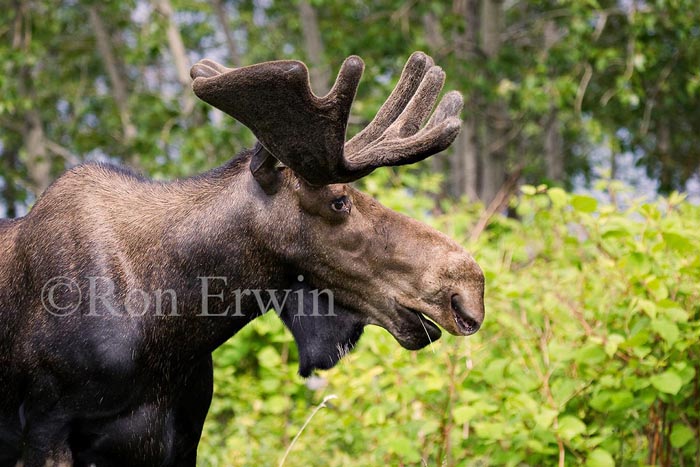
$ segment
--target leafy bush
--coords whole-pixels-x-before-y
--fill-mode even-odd
[[[289,453],[285,466],[418,465],[455,466],[536,465],[695,465],[700,461],[699,328],[700,300],[700,210],[677,195],[651,203],[635,202],[624,208],[603,204],[588,196],[568,194],[558,188],[526,187],[515,208],[520,220],[496,218],[476,243],[466,244],[474,219],[473,208],[460,203],[445,207],[447,213],[427,220],[464,242],[474,254],[486,274],[487,319],[481,332],[468,339],[447,336],[420,352],[406,352],[383,330],[369,327],[358,348],[337,367],[308,384],[295,374],[297,354],[293,341],[273,312],[258,319],[216,352],[216,393],[200,449],[200,465],[277,465],[291,441],[317,405],[330,393],[339,396],[316,414]],[[420,203],[413,203],[412,215],[427,216]]]

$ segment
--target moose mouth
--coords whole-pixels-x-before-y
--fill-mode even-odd
[[[413,308],[396,303],[396,307],[403,321],[396,333],[392,333],[399,343],[405,348],[412,350],[417,350],[424,347],[440,338],[442,333],[437,324],[427,318],[425,313]],[[456,295],[451,298],[450,306],[454,323],[446,323],[441,326],[452,334],[466,336],[472,335],[479,330],[481,323],[477,320],[471,317],[469,312],[465,307],[460,297]]]
[[[438,326],[421,312],[415,309],[401,305],[397,303],[396,307],[404,321],[397,332],[390,332],[399,343],[403,347],[409,350],[418,350],[428,345],[437,340],[441,337],[442,333]]]

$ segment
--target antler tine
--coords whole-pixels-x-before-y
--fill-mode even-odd
[[[398,83],[386,101],[380,108],[371,123],[345,144],[345,152],[352,153],[372,142],[384,132],[398,117],[403,111],[421,83],[427,72],[434,64],[432,58],[420,51],[412,54],[405,65]]]
[[[441,68],[433,65],[431,58],[426,62],[427,70],[423,73],[412,71],[412,61],[418,54],[414,53],[404,69],[401,79],[391,96],[368,127],[345,145],[345,162],[348,170],[367,173],[379,167],[401,165],[413,163],[446,149],[454,141],[461,127],[461,121],[458,116],[463,104],[462,96],[454,91],[445,95],[424,129],[420,129],[431,112],[444,83],[445,75]],[[413,92],[402,93],[406,86],[405,82],[416,76],[420,76],[419,84]],[[401,93],[400,97],[405,98],[407,94],[411,99],[404,105],[403,100],[393,99],[396,93]],[[389,110],[383,112],[388,104]],[[385,114],[391,117],[385,119]]]
[[[214,76],[231,71],[233,70],[208,59],[203,59],[191,68],[190,75],[193,80],[199,77],[205,78]]]
[[[326,96],[318,97],[310,89],[308,68],[300,61],[275,61],[239,68],[227,68],[210,60],[200,61],[191,69],[194,93],[203,100],[232,116],[251,129],[265,150],[311,184],[324,185],[340,177],[343,170],[342,158],[347,122],[352,102],[365,65],[359,57],[351,56],[343,63],[334,87]],[[264,163],[258,161],[256,169]]]

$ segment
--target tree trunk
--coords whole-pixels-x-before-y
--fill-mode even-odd
[[[310,77],[312,88],[315,94],[320,95],[325,95],[330,89],[330,74],[327,66],[325,60],[324,48],[321,36],[317,15],[315,9],[311,6],[307,0],[300,0],[298,8],[302,26],[302,30],[306,53],[307,58],[311,64]]]
[[[455,158],[454,170],[452,173],[453,193],[458,196],[465,196],[472,201],[479,200],[479,166],[478,162],[479,154],[479,149],[477,145],[477,128],[476,119],[471,116],[467,116],[464,120],[461,131],[456,143],[457,153],[458,157]]]
[[[484,146],[481,156],[481,160],[484,170],[481,189],[481,200],[488,205],[494,199],[506,178],[506,164],[507,146],[505,140],[509,123],[505,108],[501,102],[495,102],[488,105],[486,111],[487,116],[484,131]],[[504,26],[503,9],[503,0],[483,0],[481,6],[481,48],[487,59],[494,59],[500,51],[501,45],[501,34]]]
[[[545,128],[544,155],[546,168],[546,176],[549,181],[560,182],[564,181],[564,143],[557,111],[554,107],[550,111]]]
[[[492,58],[499,53],[501,46],[501,34],[504,25],[503,10],[503,0],[482,0],[481,7],[481,47],[484,53],[488,58]]]
[[[497,121],[497,117],[493,116],[489,116],[489,123],[484,129],[484,140],[489,143],[481,154],[481,163],[483,167],[483,173],[480,198],[487,206],[494,199],[505,180],[506,170],[506,154],[505,147],[499,144],[499,140],[504,133],[492,122]],[[487,148],[499,145],[500,149],[493,150]],[[498,113],[497,109],[494,113]]]
[[[32,106],[24,115],[24,121],[21,132],[26,153],[26,165],[31,184],[32,190],[37,197],[48,187],[51,181],[51,161],[46,149],[44,128],[41,116],[36,107],[36,101],[31,98],[34,94],[32,73],[28,66],[23,66],[19,73],[20,77],[19,90],[21,95],[32,101]],[[30,17],[31,11],[27,1],[21,1],[16,4],[16,15],[14,21],[13,48],[23,51],[29,51],[31,43],[31,22]]]
[[[465,117],[459,137],[455,145],[456,149],[451,175],[451,192],[456,196],[467,196],[470,200],[475,201],[479,199],[479,180],[481,179],[479,159],[479,140],[478,122],[475,116],[478,110],[479,104],[478,96],[473,93],[465,97]],[[475,59],[478,40],[480,19],[479,14],[479,0],[454,0],[453,10],[462,17],[466,24],[465,33],[457,34],[454,40],[458,58],[465,64]]]
[[[169,49],[175,65],[177,78],[183,89],[182,98],[181,98],[184,114],[189,114],[194,107],[195,102],[194,97],[190,89],[191,79],[189,72],[190,65],[180,31],[173,17],[173,9],[170,0],[152,0],[156,9],[167,20],[167,36]]]
[[[424,13],[423,20],[426,41],[429,47],[429,54],[433,56],[439,56],[446,45],[445,37],[442,32],[439,20],[432,11]]]
[[[215,14],[225,38],[231,62],[234,67],[241,67],[241,61],[234,37],[229,27],[228,15],[222,0],[212,0],[211,3]]]
[[[465,171],[464,167],[465,161],[463,146],[463,140],[465,137],[465,128],[463,126],[457,139],[453,145],[454,151],[455,152],[453,156],[450,160],[448,176],[448,193],[455,198],[459,198],[465,195],[465,187],[466,183],[464,177]]]
[[[563,182],[564,178],[564,142],[558,113],[556,108],[552,105],[545,125],[544,146],[545,173],[548,180],[554,182]],[[550,20],[545,23],[544,28],[544,50],[546,56],[552,47],[561,39],[562,35],[554,22]]]
[[[674,185],[673,180],[673,163],[671,155],[671,129],[667,120],[662,118],[657,124],[657,135],[656,156],[660,162],[661,168],[659,179],[660,184],[658,189],[663,193],[668,193],[672,190]],[[611,172],[614,167],[611,159]],[[613,172],[610,176],[617,176]]]
[[[110,45],[110,41],[109,34],[102,20],[97,5],[92,5],[88,7],[89,19],[94,32],[98,50],[106,69],[111,85],[112,95],[119,114],[122,127],[122,134],[124,142],[128,143],[135,138],[137,131],[131,120],[131,116],[128,106],[128,94],[125,80],[119,71],[116,57]]]
[[[18,149],[15,147],[10,147],[4,146],[2,153],[2,161],[4,166],[3,175],[3,179],[4,185],[2,195],[5,207],[5,217],[9,218],[13,218],[17,217],[17,208],[16,204],[18,193],[13,179],[16,175],[18,160]],[[3,142],[7,145],[7,140]]]
[[[425,31],[425,37],[428,48],[427,53],[435,58],[440,55],[441,51],[445,48],[446,43],[439,20],[433,12],[428,12],[423,15],[423,23]],[[458,151],[455,144],[451,149],[435,156],[429,158],[430,164],[430,168],[433,173],[447,173],[451,176],[460,173],[455,164],[459,164],[460,161],[458,155],[454,153]],[[455,184],[449,179],[443,184],[437,198],[436,210],[439,210],[439,200],[447,194],[455,194],[449,189]],[[451,165],[453,170],[447,171]]]
[[[46,148],[44,131],[42,122],[38,111],[31,109],[26,113],[23,135],[27,157],[26,163],[28,175],[32,182],[34,191],[36,195],[40,195],[49,185],[51,181],[51,163]]]

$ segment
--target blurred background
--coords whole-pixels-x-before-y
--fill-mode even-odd
[[[328,395],[339,396],[316,414],[289,453],[284,465],[362,466],[387,465],[487,466],[492,465],[700,465],[699,325],[700,281],[700,177],[700,5],[694,0],[469,0],[415,1],[138,0],[101,2],[84,0],[3,0],[0,22],[0,216],[23,216],[41,193],[62,171],[89,159],[122,163],[157,178],[185,177],[218,166],[255,142],[246,128],[196,99],[190,88],[189,66],[207,56],[231,67],[290,57],[307,62],[316,94],[327,92],[343,59],[352,53],[364,57],[366,70],[351,117],[351,135],[367,124],[392,88],[412,50],[427,51],[447,72],[446,90],[461,90],[465,98],[462,133],[450,150],[412,167],[379,170],[358,184],[389,206],[437,226],[472,250],[487,275],[487,320],[482,332],[467,340],[446,336],[418,354],[404,351],[383,331],[369,328],[358,349],[335,369],[305,382],[295,374],[297,357],[292,339],[272,313],[259,319],[216,352],[216,394],[200,450],[200,465],[277,465],[313,409]]]

